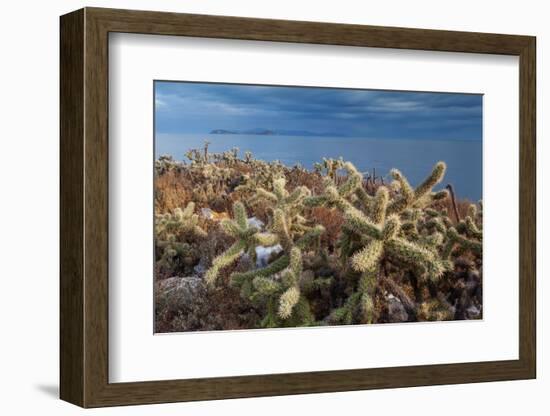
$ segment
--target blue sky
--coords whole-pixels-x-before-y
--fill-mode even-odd
[[[267,86],[155,81],[155,121],[156,133],[183,134],[205,134],[214,129],[243,130],[258,128],[277,130],[303,130],[319,133],[337,133],[346,136],[381,138],[463,140],[482,140],[482,95],[412,92]]]

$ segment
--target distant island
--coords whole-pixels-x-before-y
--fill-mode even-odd
[[[341,133],[333,132],[323,132],[323,133],[299,130],[275,130],[260,128],[253,128],[255,129],[243,130],[238,130],[216,129],[212,130],[209,134],[232,135],[264,135],[269,136],[273,135],[284,136],[297,136],[334,137],[344,137],[348,136]]]

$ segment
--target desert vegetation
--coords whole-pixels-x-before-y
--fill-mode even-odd
[[[404,173],[394,168],[386,177],[378,177],[375,172],[361,173],[352,164],[341,159],[323,159],[311,169],[255,159],[252,154],[233,149],[220,153],[211,153],[206,142],[204,148],[187,151],[184,163],[165,155],[158,157],[155,168],[155,332],[212,330],[480,319],[482,314],[482,204],[457,199],[452,186],[442,188],[446,167],[445,162],[438,162],[419,185],[411,186]]]

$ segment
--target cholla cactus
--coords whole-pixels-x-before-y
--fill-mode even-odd
[[[469,251],[476,257],[480,258],[482,254],[482,241],[481,218],[478,214],[476,205],[471,204],[468,210],[468,214],[456,227],[449,227],[447,230],[447,241],[443,253],[444,258],[449,258],[457,246],[458,248],[459,254]]]
[[[198,215],[194,213],[195,206],[193,202],[189,202],[185,209],[177,208],[171,213],[167,213],[156,217],[155,232],[157,240],[156,245],[161,252],[160,258],[157,263],[163,270],[176,273],[189,271],[199,260],[200,256],[196,247],[193,243],[197,240],[203,240],[207,235],[206,231],[199,225],[199,220]]]
[[[290,252],[288,265],[277,278],[269,277],[258,275],[252,280],[252,291],[250,295],[250,299],[266,305],[266,312],[261,324],[264,327],[287,326],[303,326],[313,323],[313,318],[309,310],[309,305],[307,299],[301,294],[300,285],[300,280],[302,273],[302,254],[299,248],[295,247]]]
[[[320,174],[324,174],[332,180],[336,179],[337,174],[338,170],[344,168],[344,160],[340,157],[339,159],[323,158],[322,163],[314,163],[314,170]]]
[[[246,253],[253,258],[255,257],[255,250],[256,246],[261,245],[269,246],[277,243],[277,237],[270,233],[263,233],[255,226],[250,224],[247,218],[245,206],[240,202],[236,202],[233,206],[234,219],[230,220],[222,220],[221,225],[225,232],[236,239],[233,245],[220,255],[214,259],[211,267],[205,275],[206,282],[210,285],[214,284],[219,274],[220,270],[232,264],[241,256]]]
[[[287,216],[281,208],[274,209],[272,224],[270,228],[270,234],[276,237],[271,243],[276,243],[280,244],[283,250],[283,254],[265,267],[260,269],[255,269],[241,273],[233,273],[232,278],[233,284],[241,288],[245,296],[249,297],[253,296],[253,288],[251,284],[256,277],[272,278],[286,268],[291,262],[292,252],[297,257],[296,250],[300,252],[299,256],[301,257],[301,251],[309,248],[319,242],[320,237],[324,230],[322,226],[318,225],[311,227],[304,233],[302,230],[296,231],[292,224],[292,219]]]
[[[219,163],[229,166],[235,165],[239,160],[238,158],[239,148],[235,147],[230,150],[222,153],[218,153],[212,154],[212,159]]]
[[[271,209],[273,220],[269,227],[273,227],[275,232],[285,239],[282,245],[289,250],[292,244],[287,238],[285,233],[277,232],[274,228],[278,227],[281,232],[282,219],[284,216],[285,225],[288,229],[289,233],[299,236],[313,229],[306,225],[307,221],[303,215],[304,205],[304,200],[312,194],[307,187],[303,186],[296,187],[291,194],[286,189],[286,179],[283,177],[273,180],[272,192],[261,187],[257,188],[256,193],[250,200],[251,204],[254,204],[261,200],[266,201]]]
[[[286,182],[282,177],[273,181],[273,192],[261,188],[257,190],[254,201],[261,199],[267,200],[271,207],[272,216],[269,222],[268,233],[259,234],[257,229],[249,226],[242,203],[234,204],[235,220],[226,221],[221,224],[225,231],[237,239],[233,246],[213,261],[212,267],[206,274],[206,282],[213,283],[220,269],[232,263],[246,250],[252,258],[258,245],[269,246],[280,243],[283,253],[265,267],[231,274],[231,283],[240,288],[243,296],[253,301],[262,300],[266,307],[266,313],[262,322],[262,326],[271,326],[293,322],[304,325],[312,319],[306,299],[301,295],[299,283],[302,272],[302,249],[306,249],[319,242],[320,236],[325,229],[321,226],[308,226],[302,214],[304,208],[303,201],[310,193],[306,187],[298,187],[291,193],[285,189]]]
[[[388,214],[401,212],[408,208],[415,207],[425,208],[435,201],[439,201],[448,197],[448,191],[444,190],[437,192],[432,192],[432,188],[439,183],[443,178],[446,170],[446,166],[444,162],[438,162],[434,167],[430,175],[417,187],[413,189],[403,174],[399,170],[395,169],[391,170],[391,175],[398,184],[399,192],[399,196],[392,201],[388,208]]]
[[[284,177],[288,169],[284,165],[277,161],[273,162],[267,162],[260,160],[254,159],[250,156],[249,158],[244,160],[243,162],[254,174],[243,174],[243,182],[234,189],[246,199],[255,198],[258,189],[261,188],[271,191],[275,180]]]
[[[170,235],[174,235],[178,236],[183,235],[191,235],[197,237],[203,238],[207,236],[207,234],[199,225],[199,219],[198,215],[194,213],[195,205],[193,202],[189,202],[185,209],[177,208],[171,213],[156,216],[155,230],[157,238],[162,239]]]
[[[192,166],[203,165],[207,164],[209,162],[208,147],[208,142],[205,142],[204,149],[204,153],[199,149],[191,149],[186,152],[185,155],[189,160]]]
[[[161,155],[155,162],[155,170],[158,175],[162,175],[169,172],[174,171],[180,172],[183,168],[183,163],[178,161],[174,160],[172,156],[168,155]]]
[[[295,216],[300,211],[303,209],[303,202],[305,198],[311,194],[308,188],[304,186],[296,187],[292,193],[289,193],[286,189],[286,179],[283,177],[273,179],[272,186],[273,191],[271,192],[261,187],[256,189],[256,194],[252,199],[253,202],[259,200],[264,200],[268,201],[273,209],[282,209],[286,214]]]
[[[162,254],[158,262],[157,265],[165,270],[170,270],[175,272],[182,267],[184,271],[197,263],[199,259],[199,253],[190,243],[177,241],[175,236],[171,233],[166,240],[157,242],[157,247],[162,250]]]
[[[344,222],[340,244],[343,260],[349,259],[350,270],[360,274],[356,291],[340,310],[336,310],[333,316],[337,319],[350,320],[359,305],[363,322],[370,323],[376,321],[374,300],[380,274],[393,265],[411,271],[423,281],[429,280],[435,282],[447,271],[452,268],[452,264],[441,258],[438,248],[443,242],[442,234],[421,235],[418,229],[421,211],[434,202],[444,199],[447,195],[446,191],[432,192],[432,188],[442,180],[446,165],[442,162],[437,163],[431,173],[417,188],[413,189],[403,174],[396,169],[391,172],[395,182],[392,186],[395,195],[390,201],[390,191],[384,186],[380,186],[374,196],[368,195],[364,188],[362,175],[348,162],[345,166],[348,173],[348,180],[338,188],[331,182],[327,183],[324,196],[309,198],[309,203],[335,206],[344,212]]]
[[[363,178],[360,172],[358,172],[351,162],[347,162],[342,166],[347,172],[347,180],[342,184],[338,186],[330,176],[325,177],[324,184],[324,192],[322,195],[309,197],[305,199],[305,204],[310,207],[319,206],[325,206],[330,208],[335,207],[345,212],[352,211],[356,209],[352,203],[358,199],[365,204],[368,204],[372,198],[366,192],[362,186],[362,182]]]

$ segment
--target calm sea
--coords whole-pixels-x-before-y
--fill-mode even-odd
[[[376,170],[376,174],[384,176],[389,180],[389,170],[396,167],[405,174],[413,186],[422,181],[436,162],[441,160],[447,163],[447,174],[439,189],[450,182],[454,187],[458,198],[468,198],[474,202],[482,198],[482,141],[430,140],[410,140],[359,138],[242,135],[181,135],[157,134],[155,145],[156,157],[167,153],[180,160],[185,160],[184,153],[191,148],[201,148],[206,139],[211,143],[209,149],[213,152],[222,152],[238,146],[242,154],[246,151],[251,151],[255,158],[268,161],[279,160],[290,167],[297,164],[310,168],[324,157],[337,158],[341,156],[345,160],[350,161],[362,172]]]

